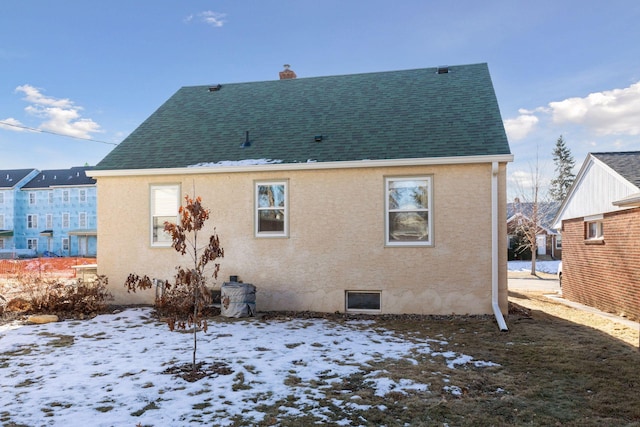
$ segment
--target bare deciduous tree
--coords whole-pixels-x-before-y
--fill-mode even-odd
[[[223,257],[225,253],[214,230],[205,246],[200,246],[198,239],[199,235],[210,215],[210,211],[202,206],[200,197],[192,198],[187,195],[185,199],[185,205],[179,208],[179,224],[165,222],[164,229],[171,237],[173,248],[183,256],[188,254],[192,258],[193,264],[189,267],[178,266],[173,285],[166,280],[163,284],[165,293],[156,296],[156,308],[164,315],[171,330],[177,328],[182,329],[193,328],[193,351],[192,372],[196,371],[197,330],[202,329],[205,333],[207,329],[207,323],[202,314],[206,306],[211,300],[211,296],[206,286],[206,276],[210,273],[212,278],[216,279],[221,265],[214,263],[212,272],[207,273],[207,268],[209,263]],[[147,275],[141,277],[131,273],[124,284],[130,292],[134,292],[138,289],[150,289],[153,285],[153,281]]]

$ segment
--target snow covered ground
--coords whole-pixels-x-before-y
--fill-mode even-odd
[[[497,365],[489,361],[475,360],[473,356],[447,350],[450,343],[437,336],[432,339],[400,336],[392,331],[374,328],[373,322],[363,320],[340,322],[316,319],[270,320],[247,319],[215,322],[206,334],[199,333],[197,360],[227,368],[231,372],[193,382],[163,372],[170,366],[192,361],[192,337],[191,333],[169,332],[166,325],[155,320],[148,308],[131,308],[116,314],[102,315],[83,321],[67,321],[42,325],[0,325],[0,421],[23,425],[102,426],[168,425],[229,425],[240,418],[245,425],[261,421],[266,415],[260,411],[260,404],[271,406],[280,400],[280,416],[312,413],[324,422],[349,425],[349,419],[335,421],[322,401],[331,387],[351,375],[372,370],[371,362],[400,359],[416,364],[415,355],[428,355],[433,362],[427,366],[426,380],[441,376],[446,386],[435,392],[453,395],[460,394],[465,384],[454,384],[445,372],[470,366],[482,368]],[[393,379],[386,370],[374,370],[366,374],[366,383],[379,397],[391,393],[430,393],[430,383],[418,383],[408,379]],[[355,406],[362,409],[357,396],[343,399],[332,398],[330,403],[347,411]]]
[[[541,272],[553,274],[557,273],[560,261],[536,261],[536,271]],[[520,271],[531,272],[531,261],[508,261],[508,271],[516,272]]]

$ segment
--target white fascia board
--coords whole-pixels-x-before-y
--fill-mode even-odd
[[[283,163],[242,166],[224,166],[140,169],[106,170],[94,170],[86,171],[87,176],[94,178],[99,177],[134,176],[161,175],[186,175],[220,173],[260,172],[269,171],[308,170],[339,169],[367,168],[411,166],[447,165],[504,162],[513,162],[513,154],[504,155],[484,156],[471,156],[428,158],[418,158],[383,160],[369,160],[334,162]]]
[[[640,193],[635,193],[625,198],[613,202],[613,205],[620,207],[640,207]]]

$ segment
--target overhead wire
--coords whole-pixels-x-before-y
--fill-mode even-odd
[[[39,129],[17,124],[0,121],[0,125],[15,127],[40,133],[45,133],[63,137],[73,138],[75,139],[106,144],[117,146],[118,143],[103,141],[90,138],[85,138],[66,134],[50,131]]]

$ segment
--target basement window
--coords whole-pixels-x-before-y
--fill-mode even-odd
[[[350,312],[365,311],[380,311],[381,307],[381,291],[346,291],[346,311]]]

